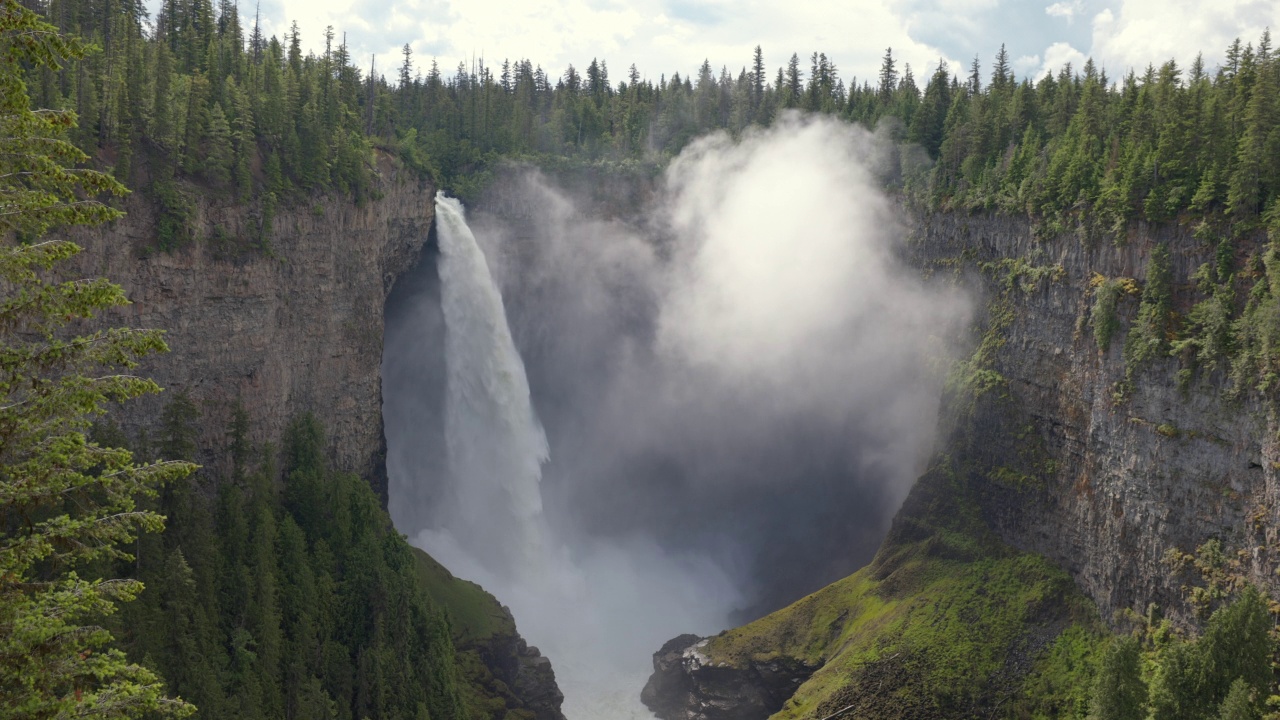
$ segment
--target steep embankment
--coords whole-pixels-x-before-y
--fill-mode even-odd
[[[694,645],[694,637],[658,652],[646,699],[665,718],[821,717],[846,709],[855,717],[964,717],[1046,712],[1051,716],[1082,707],[1103,622],[1115,624],[1122,609],[1144,614],[1151,602],[1182,623],[1194,619],[1185,588],[1193,579],[1168,562],[1172,552],[1191,553],[1212,538],[1224,546],[1226,571],[1274,589],[1277,477],[1276,420],[1269,404],[1246,393],[1232,397],[1224,373],[1188,373],[1168,354],[1140,364],[1126,361],[1122,352],[1157,245],[1168,247],[1173,309],[1186,313],[1194,299],[1193,272],[1214,257],[1214,248],[1183,227],[1135,228],[1124,245],[1085,242],[1071,234],[1041,241],[1027,219],[942,213],[919,215],[908,251],[927,274],[950,274],[982,292],[988,309],[973,355],[955,368],[948,392],[947,442],[904,506],[874,563],[856,574],[752,624]],[[1099,286],[1116,281],[1118,331],[1103,351],[1092,328]],[[750,685],[755,693],[723,692],[734,683]],[[799,689],[785,704],[787,682]],[[781,666],[787,678],[770,677]]]
[[[331,195],[300,199],[277,210],[267,251],[244,239],[258,236],[258,220],[227,192],[188,187],[195,201],[191,225],[196,241],[167,253],[156,251],[156,209],[138,192],[126,201],[127,216],[109,227],[76,233],[85,250],[78,260],[81,273],[107,276],[124,287],[133,304],[121,311],[121,321],[137,327],[164,328],[171,353],[147,362],[141,370],[168,389],[186,391],[203,411],[205,432],[221,435],[236,399],[254,420],[254,443],[277,442],[288,420],[299,412],[312,411],[331,429],[335,467],[370,478],[385,502],[380,367],[385,299],[397,277],[412,266],[426,241],[434,212],[434,187],[384,157],[375,198],[358,207],[344,197]],[[131,404],[125,425],[136,426],[142,418],[155,417],[160,399]],[[219,446],[221,438],[208,437],[202,446]]]
[[[451,621],[461,674],[464,681],[463,693],[468,704],[479,717],[506,720],[531,717],[535,720],[564,720],[560,708],[563,700],[549,659],[542,656],[538,648],[529,646],[518,632],[511,612],[477,584],[454,577],[448,570],[425,553],[415,548],[414,553],[418,574],[433,601],[447,610]]]

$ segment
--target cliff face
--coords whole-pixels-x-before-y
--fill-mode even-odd
[[[1176,379],[1180,361],[1166,357],[1136,371],[1127,397],[1116,393],[1125,377],[1122,347],[1139,298],[1123,294],[1119,307],[1121,329],[1106,352],[1100,351],[1089,323],[1095,275],[1145,281],[1152,248],[1163,242],[1169,247],[1175,309],[1185,312],[1196,298],[1190,277],[1201,264],[1212,261],[1213,250],[1183,227],[1137,228],[1124,246],[1085,243],[1073,235],[1038,242],[1027,219],[936,214],[920,218],[911,247],[925,266],[940,267],[939,260],[964,257],[967,268],[988,263],[983,279],[988,299],[1003,295],[1011,312],[991,367],[1007,381],[1001,401],[983,402],[957,433],[964,452],[986,467],[976,488],[985,519],[1004,541],[1020,549],[1043,554],[1069,572],[1106,618],[1127,607],[1142,613],[1152,601],[1173,615],[1187,618],[1182,587],[1189,580],[1164,562],[1169,550],[1192,552],[1209,539],[1218,539],[1252,581],[1275,590],[1276,550],[1279,449],[1274,407],[1256,397],[1228,400],[1222,374],[1198,376],[1183,390]],[[1019,268],[1052,268],[1054,277],[1016,279],[1013,290],[1001,290]]]
[[[382,196],[357,207],[344,197],[313,198],[276,212],[270,253],[254,248],[236,249],[236,238],[256,237],[257,220],[230,198],[203,196],[196,199],[196,241],[172,253],[153,253],[156,211],[137,192],[127,200],[127,216],[112,225],[78,233],[74,238],[84,246],[77,269],[83,274],[104,275],[123,286],[133,303],[111,321],[166,330],[171,353],[148,360],[140,370],[169,391],[186,391],[202,410],[203,446],[221,446],[233,403],[239,398],[253,420],[252,438],[254,442],[276,441],[291,415],[312,410],[328,426],[336,468],[369,477],[386,501],[380,379],[384,302],[397,276],[412,266],[426,240],[434,212],[434,187],[384,161],[377,190]],[[139,418],[154,417],[165,395],[130,404],[123,422],[135,430]],[[233,239],[223,246],[209,239],[221,236]]]
[[[1127,375],[1122,349],[1139,305],[1138,292],[1120,293],[1119,329],[1106,351],[1100,350],[1090,321],[1100,279],[1119,279],[1135,290],[1146,282],[1153,249],[1162,243],[1169,249],[1173,307],[1184,315],[1199,298],[1191,275],[1215,253],[1185,227],[1135,228],[1124,245],[1085,242],[1073,234],[1039,240],[1026,218],[938,213],[917,215],[906,252],[926,274],[950,276],[972,288],[987,308],[971,359],[958,365],[947,401],[942,449],[905,503],[874,562],[856,574],[751,624],[706,640],[682,636],[657,653],[645,700],[664,719],[711,717],[703,711],[735,683],[766,690],[753,669],[762,662],[802,662],[805,669],[790,676],[799,686],[773,718],[812,718],[852,710],[857,717],[1063,716],[1082,701],[1062,680],[1082,665],[1065,659],[1101,642],[1103,624],[1114,624],[1121,609],[1144,613],[1151,602],[1182,623],[1196,620],[1185,587],[1198,579],[1167,561],[1170,551],[1190,553],[1211,539],[1219,541],[1230,570],[1276,592],[1280,430],[1272,403],[1247,392],[1230,399],[1224,373],[1194,373],[1187,385],[1178,382],[1179,359],[1161,357]],[[744,700],[717,707],[718,717],[763,718],[773,711]],[[709,667],[717,673],[715,687],[705,688]]]

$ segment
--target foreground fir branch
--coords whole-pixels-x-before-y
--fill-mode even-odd
[[[101,223],[119,216],[119,212],[93,199],[102,193],[123,194],[125,188],[106,174],[73,167],[88,158],[60,135],[75,124],[74,113],[31,111],[22,74],[22,67],[55,68],[62,59],[83,56],[83,45],[62,35],[13,0],[0,0],[0,203],[0,443],[0,718],[133,718],[149,713],[184,717],[195,709],[182,701],[165,697],[160,679],[110,646],[112,634],[96,624],[143,589],[138,581],[97,577],[113,561],[131,558],[123,549],[141,532],[160,532],[164,518],[138,506],[138,498],[155,495],[161,484],[187,476],[194,465],[169,461],[136,465],[128,451],[90,443],[84,434],[106,404],[160,391],[154,382],[128,374],[142,356],[167,350],[159,331],[108,328],[73,337],[69,324],[128,302],[120,288],[104,279],[56,280],[54,270],[81,249],[69,241],[38,240],[50,227]]]

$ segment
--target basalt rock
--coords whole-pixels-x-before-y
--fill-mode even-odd
[[[666,643],[653,657],[654,672],[640,695],[643,703],[662,720],[763,720],[782,708],[783,704],[816,669],[792,658],[778,658],[766,661],[755,661],[742,668],[712,662],[701,650],[708,640],[694,635],[682,635]]]
[[[1180,359],[1167,356],[1135,369],[1128,383],[1122,349],[1140,300],[1136,294],[1123,293],[1118,307],[1121,329],[1106,351],[1099,350],[1089,319],[1098,278],[1129,278],[1144,284],[1153,248],[1163,243],[1169,250],[1174,310],[1185,314],[1199,298],[1192,275],[1204,263],[1215,261],[1213,244],[1197,239],[1188,225],[1134,226],[1123,243],[1068,234],[1038,240],[1027,218],[939,213],[920,217],[910,247],[920,265],[936,268],[940,259],[965,257],[968,268],[987,266],[981,286],[988,301],[1002,294],[1011,313],[992,366],[1007,383],[1001,402],[980,403],[974,416],[958,427],[953,450],[968,457],[987,480],[977,488],[985,519],[1004,541],[1017,548],[1044,555],[1068,571],[1108,622],[1121,609],[1144,613],[1151,602],[1182,623],[1193,623],[1182,586],[1196,579],[1177,573],[1165,560],[1170,551],[1192,552],[1212,538],[1240,560],[1242,573],[1253,582],[1276,592],[1280,553],[1280,429],[1273,403],[1246,391],[1234,395],[1225,372],[1194,371],[1189,382],[1179,382]],[[1018,267],[1054,268],[1054,274],[1002,289],[1002,285]]]
[[[947,473],[915,488],[872,568],[881,594],[912,583],[883,561],[907,547],[938,547],[937,557],[965,562],[946,543],[930,540],[936,524],[916,522],[924,498],[940,508],[972,508],[983,529],[1008,550],[1041,556],[1063,570],[1095,607],[1103,623],[1118,624],[1123,610],[1144,614],[1152,603],[1178,624],[1194,625],[1198,618],[1187,602],[1186,586],[1198,580],[1169,562],[1171,554],[1193,552],[1210,540],[1218,541],[1238,574],[1275,594],[1280,588],[1280,420],[1273,403],[1248,388],[1234,388],[1225,372],[1193,368],[1167,355],[1128,369],[1121,350],[1138,309],[1153,250],[1162,244],[1169,250],[1173,308],[1184,315],[1200,298],[1193,275],[1203,263],[1216,262],[1214,244],[1197,238],[1188,225],[1134,226],[1120,243],[1081,231],[1040,238],[1029,218],[994,214],[916,213],[903,254],[926,275],[949,277],[971,288],[992,339],[983,363],[994,390],[944,413],[942,454],[933,462]],[[766,717],[786,688],[752,666],[728,671],[687,635],[670,642],[655,657],[655,672],[646,690],[646,702],[665,720]],[[885,685],[868,665],[835,694],[805,693],[828,699],[808,711],[787,703],[786,717],[819,717],[849,706],[856,717],[923,717],[909,703],[924,687]],[[1029,622],[1005,672],[1011,688],[1074,616],[1066,592]],[[1117,306],[1120,328],[1106,350],[1100,349],[1090,321],[1096,288],[1104,278],[1127,283]],[[989,683],[973,707],[1003,703],[1000,683]],[[1262,242],[1247,238],[1236,242],[1240,265]],[[898,688],[876,700],[868,688]],[[839,654],[835,646],[817,648],[827,659]],[[832,673],[825,666],[819,675],[829,684]],[[757,647],[763,657],[781,648]]]
[[[146,360],[139,372],[156,380],[168,392],[127,404],[120,420],[133,433],[156,417],[164,403],[176,392],[186,392],[201,410],[202,447],[224,447],[232,406],[239,401],[252,419],[251,442],[277,442],[291,416],[310,410],[327,425],[335,467],[370,479],[386,501],[380,374],[385,300],[397,278],[416,263],[434,218],[434,186],[382,157],[372,196],[357,206],[349,197],[333,194],[294,197],[280,204],[265,242],[259,238],[260,209],[239,204],[229,193],[194,186],[185,189],[193,203],[192,241],[164,253],[157,246],[157,208],[139,191],[125,201],[126,217],[107,226],[78,230],[70,236],[85,248],[76,261],[79,274],[104,276],[122,285],[133,304],[108,315],[107,322],[165,330],[170,353]]]

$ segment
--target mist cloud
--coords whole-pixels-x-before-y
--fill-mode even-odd
[[[637,695],[650,652],[681,631],[707,633],[781,605],[851,572],[870,558],[897,508],[932,450],[943,371],[969,318],[970,303],[952,287],[928,284],[898,256],[906,231],[901,208],[881,191],[874,169],[886,151],[871,135],[847,125],[796,116],[737,140],[719,134],[694,142],[642,196],[653,200],[623,213],[628,222],[586,214],[587,203],[535,170],[515,168],[504,174],[473,208],[468,219],[503,294],[512,336],[524,362],[534,405],[549,438],[551,461],[543,468],[542,497],[554,555],[538,588],[477,566],[444,530],[458,519],[439,517],[434,501],[450,483],[441,437],[442,364],[438,281],[430,262],[397,287],[388,310],[384,387],[393,519],[462,576],[472,576],[512,605],[522,630],[581,686],[609,659],[637,675]],[[602,173],[577,184],[596,185],[619,181]]]

